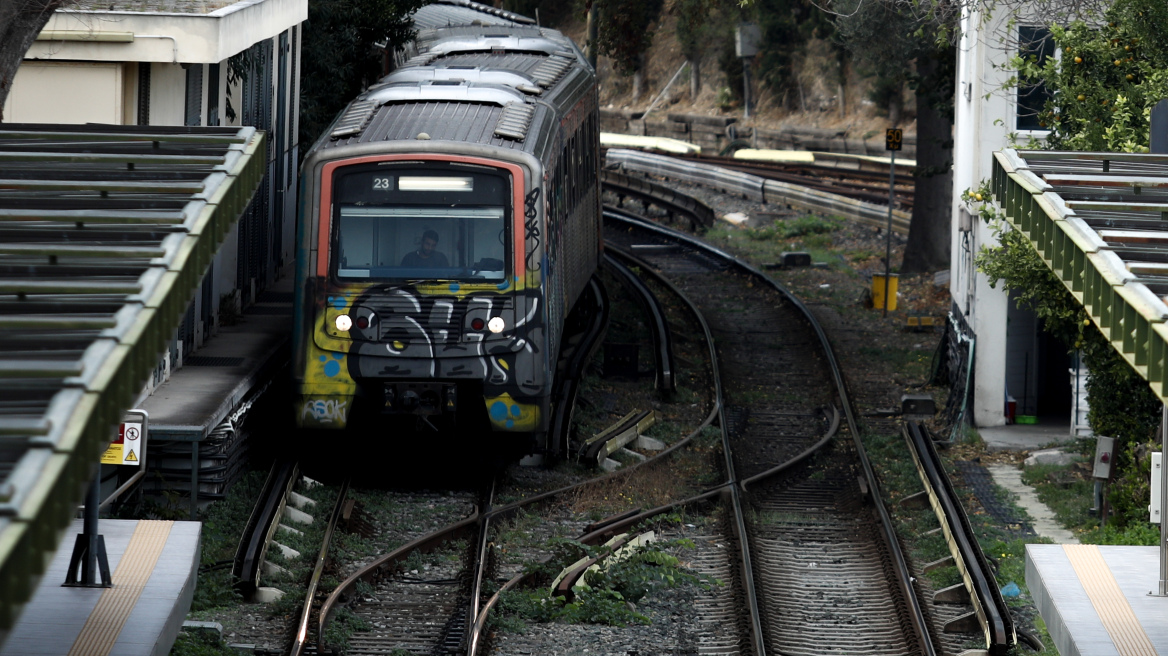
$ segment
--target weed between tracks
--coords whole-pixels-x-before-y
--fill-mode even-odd
[[[572,540],[557,537],[545,544],[552,557],[546,562],[530,566],[527,571],[535,576],[535,588],[525,590],[511,590],[501,594],[499,605],[489,620],[493,629],[522,633],[529,623],[563,622],[623,626],[649,623],[648,615],[638,612],[636,604],[653,592],[687,585],[706,586],[720,584],[707,576],[694,573],[684,565],[681,556],[696,545],[688,539],[661,540],[613,554],[610,548],[588,546]],[[548,586],[561,571],[583,558],[605,557],[599,568],[585,575],[570,601],[562,596],[552,596]],[[670,515],[658,521],[654,525],[682,522],[681,515]],[[642,533],[648,526],[634,529],[630,533]]]

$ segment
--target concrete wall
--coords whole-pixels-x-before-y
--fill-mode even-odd
[[[1014,129],[1016,118],[1016,91],[1005,86],[1012,74],[1006,64],[1017,48],[1017,24],[1026,24],[1026,16],[1016,17],[1004,11],[996,11],[988,17],[971,5],[962,15],[960,29],[963,36],[958,48],[954,143],[953,225],[951,247],[951,291],[956,307],[966,318],[976,335],[973,419],[978,426],[995,426],[1005,424],[1008,298],[1002,290],[991,288],[986,277],[975,269],[974,258],[981,247],[998,243],[986,224],[976,217],[968,222],[972,230],[962,230],[962,191],[975,188],[992,176],[993,152],[1010,146],[1016,142],[1026,144],[1032,137],[1041,138],[1045,133],[1018,132]]]
[[[124,63],[68,62],[26,62],[18,70],[13,83],[13,88],[4,105],[4,118],[9,122],[64,123],[76,124],[90,122],[112,124],[121,124],[123,120],[125,97],[125,67]]]
[[[716,154],[735,139],[748,141],[753,148],[784,150],[804,150],[886,157],[884,133],[880,131],[865,131],[789,126],[775,130],[740,125],[734,116],[711,116],[656,112],[647,118],[639,111],[600,109],[601,130],[605,132],[677,139],[700,146],[705,154]],[[911,134],[904,136],[903,149],[897,156],[910,159],[916,157],[916,136]]]
[[[45,59],[95,61],[141,61],[183,63],[212,63],[224,60],[267,38],[272,38],[307,19],[307,0],[244,0],[210,13],[154,13],[127,11],[90,11],[60,10],[54,13],[45,28],[45,33],[53,33],[62,38],[38,40],[26,55],[26,59]],[[92,37],[103,34],[131,35],[130,41],[122,43],[95,41]]]
[[[178,64],[170,63],[142,63],[143,66],[149,65],[151,70],[150,93],[150,111],[149,124],[159,126],[182,126],[184,122],[186,91],[186,70]]]

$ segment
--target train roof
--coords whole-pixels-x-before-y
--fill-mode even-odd
[[[559,118],[593,88],[593,70],[573,42],[557,31],[514,20],[489,7],[464,0],[448,0],[420,8],[414,17],[420,32],[398,60],[399,68],[351,102],[316,148],[320,151],[364,143],[424,139],[462,142],[539,153],[558,124]],[[440,19],[448,22],[442,27],[433,27]]]
[[[511,12],[468,0],[438,0],[418,9],[413,16],[415,27],[420,30],[463,25],[503,25],[508,26],[534,24],[535,21],[527,17]]]

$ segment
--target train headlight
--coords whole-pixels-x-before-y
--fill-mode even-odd
[[[341,314],[336,317],[335,322],[336,328],[340,331],[345,332],[351,330],[353,323],[351,317],[345,314]]]
[[[491,317],[487,325],[488,329],[491,333],[501,333],[505,326],[505,323],[502,317]]]

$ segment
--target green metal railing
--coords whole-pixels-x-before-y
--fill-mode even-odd
[[[7,125],[0,127],[0,295],[0,398],[0,527],[0,631],[9,629],[36,586],[86,490],[115,428],[157,366],[222,241],[246,208],[266,172],[264,134],[252,128],[191,128]],[[109,236],[127,230],[124,245]]]
[[[995,153],[992,183],[993,193],[1010,224],[1026,236],[1039,255],[1087,311],[1092,321],[1117,351],[1145,378],[1161,401],[1168,402],[1166,359],[1168,355],[1168,307],[1162,299],[1163,280],[1137,275],[1130,270],[1139,260],[1156,259],[1160,249],[1168,257],[1168,223],[1161,223],[1168,213],[1168,196],[1162,191],[1168,183],[1168,156],[1121,153],[1091,153],[1007,150]],[[1127,230],[1142,247],[1133,249],[1104,239],[1100,230]]]

